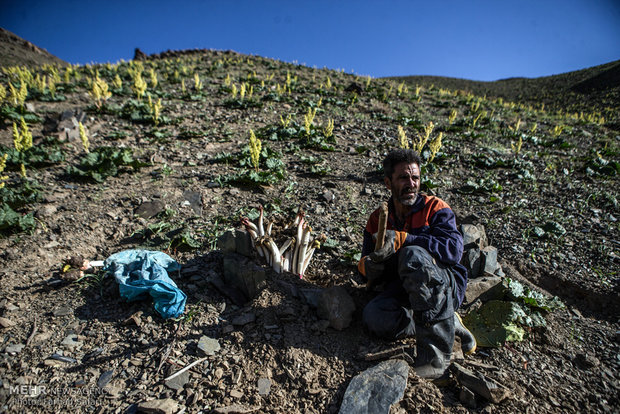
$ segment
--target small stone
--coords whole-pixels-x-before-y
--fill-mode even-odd
[[[249,312],[242,315],[238,316],[232,320],[232,324],[236,326],[243,326],[250,323],[254,322],[256,318],[255,314],[253,312]]]
[[[12,344],[14,345],[10,345],[5,348],[5,353],[12,355],[14,355],[18,354],[25,348],[25,344]]]
[[[334,193],[330,190],[325,190],[322,194],[321,196],[322,200],[323,200],[329,203],[335,201],[336,197]]]
[[[596,367],[600,366],[600,361],[594,356],[590,354],[584,353],[577,353],[573,361],[577,367],[583,370],[587,370]]]
[[[35,215],[39,218],[44,218],[53,216],[57,211],[57,207],[53,205],[44,205],[38,209]]]
[[[268,396],[270,392],[271,385],[271,381],[267,378],[260,378],[258,381],[258,389],[259,395],[264,396]]]
[[[100,376],[97,382],[97,386],[102,389],[103,388],[112,380],[114,374],[114,370],[110,370],[103,372]]]
[[[61,345],[66,347],[70,349],[79,349],[84,344],[80,341],[79,340],[78,335],[73,334],[69,334],[61,343]]]
[[[220,345],[218,340],[207,336],[203,336],[199,339],[197,347],[204,355],[209,356],[215,355],[220,349]]]
[[[58,308],[53,311],[53,314],[55,317],[64,316],[72,315],[73,311],[71,308],[67,307],[62,307]]]
[[[149,414],[172,414],[178,412],[179,408],[178,403],[173,400],[169,398],[164,399],[157,399],[140,403],[138,406],[138,412]]]
[[[15,323],[8,319],[3,317],[0,317],[0,325],[2,328],[6,328],[10,327],[15,326]]]
[[[142,323],[141,317],[143,313],[142,311],[137,311],[128,318],[123,321],[123,325],[125,325],[129,326],[134,325],[139,327]]]
[[[160,200],[156,200],[152,201],[143,202],[134,212],[134,214],[147,219],[151,218],[155,216],[161,212],[165,210],[165,203]]]
[[[189,202],[189,204],[196,215],[201,216],[202,214],[202,194],[199,192],[186,190],[183,193],[184,200]]]
[[[229,392],[231,393],[229,394],[232,398],[239,399],[243,397],[244,395],[245,394],[241,391],[236,389]]]
[[[165,385],[169,388],[175,390],[179,390],[183,388],[189,381],[190,377],[190,371],[188,370],[184,372],[166,381],[165,380]]]

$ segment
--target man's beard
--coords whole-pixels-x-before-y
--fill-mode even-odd
[[[418,191],[414,190],[413,192],[409,192],[401,194],[397,198],[400,203],[406,206],[413,206],[417,200],[418,195]]]

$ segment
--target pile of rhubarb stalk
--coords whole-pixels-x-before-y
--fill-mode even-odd
[[[305,213],[300,209],[294,220],[278,228],[275,224],[275,220],[269,221],[265,220],[263,207],[260,205],[258,221],[254,223],[247,218],[242,218],[242,222],[251,237],[252,243],[259,256],[265,259],[268,265],[272,267],[277,273],[290,272],[298,275],[302,279],[315,251],[327,237],[322,234],[313,238],[312,229],[305,219]],[[280,242],[282,247],[277,247]]]

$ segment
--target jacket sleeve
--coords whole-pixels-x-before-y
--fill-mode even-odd
[[[409,234],[404,245],[416,245],[425,248],[434,257],[443,263],[449,265],[453,265],[460,262],[463,252],[463,240],[462,236],[456,227],[456,220],[453,211],[449,208],[443,208],[434,213],[430,220],[429,227],[429,231],[418,235]]]

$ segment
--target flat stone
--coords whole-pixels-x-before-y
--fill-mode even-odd
[[[20,342],[20,344],[16,344],[8,345],[5,349],[5,353],[13,355],[18,354],[25,348],[25,344],[21,344]]]
[[[73,334],[69,334],[61,343],[61,345],[71,349],[79,349],[84,344],[78,339],[78,335]]]
[[[183,192],[183,198],[189,202],[190,206],[196,215],[201,216],[203,207],[202,202],[202,193],[188,190]]]
[[[320,318],[329,321],[331,327],[337,330],[342,330],[346,328],[351,324],[353,312],[355,311],[355,304],[352,298],[342,286],[333,286],[322,291],[317,304],[317,313]]]
[[[218,249],[224,252],[236,252],[236,247],[235,232],[231,230],[228,230],[221,235],[218,239],[217,244]]]
[[[63,316],[65,316],[73,314],[73,309],[72,309],[68,307],[61,307],[59,308],[58,308],[53,311],[53,315],[56,317]]]
[[[179,408],[178,403],[173,400],[169,398],[164,399],[157,399],[140,403],[138,405],[138,412],[150,414],[172,414],[178,412]]]
[[[36,211],[35,215],[39,218],[44,218],[53,216],[57,211],[57,207],[54,205],[47,204],[42,206]]]
[[[236,252],[246,257],[253,257],[254,248],[252,246],[251,237],[249,233],[244,229],[236,229],[235,234]]]
[[[497,276],[487,276],[468,280],[465,296],[465,303],[472,303],[478,298],[486,292],[502,281],[502,278]]]
[[[255,314],[253,312],[249,312],[242,315],[236,317],[232,320],[232,324],[236,326],[241,326],[254,322],[256,318]]]
[[[203,336],[199,339],[197,347],[204,355],[209,356],[215,355],[220,349],[220,345],[217,339],[211,338],[207,336]]]
[[[188,370],[184,372],[166,381],[165,380],[165,385],[169,388],[174,390],[178,390],[183,389],[185,385],[189,382],[191,372]]]
[[[104,372],[103,372],[98,379],[97,384],[98,388],[105,388],[112,379],[114,374],[114,370],[109,370]]]
[[[470,390],[495,404],[499,403],[510,396],[510,392],[507,388],[491,379],[486,377],[480,373],[475,373],[454,362],[451,364],[450,369],[456,378],[458,383],[462,386],[467,388]]]
[[[8,319],[3,317],[0,317],[0,325],[2,328],[6,328],[10,327],[15,326],[15,323]]]
[[[407,380],[409,373],[409,365],[403,360],[392,359],[383,362],[360,373],[351,380],[343,398],[339,413],[342,414],[358,414],[383,413],[388,414],[392,405],[398,403],[403,397],[407,384]]]
[[[271,381],[267,378],[260,378],[257,383],[259,395],[264,396],[265,396],[269,395],[271,387]]]
[[[235,390],[230,391],[229,395],[233,398],[238,399],[242,398],[244,395],[244,393],[242,391],[238,390],[235,389]]]
[[[156,200],[152,201],[143,202],[134,212],[134,214],[147,219],[151,218],[155,216],[161,212],[165,210],[165,203],[160,200]]]

